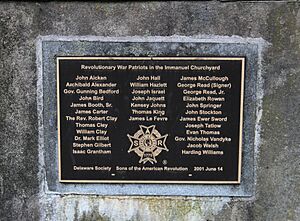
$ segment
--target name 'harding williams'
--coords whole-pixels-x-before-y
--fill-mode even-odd
[[[182,150],[182,155],[223,155],[224,153],[223,151],[215,150]]]

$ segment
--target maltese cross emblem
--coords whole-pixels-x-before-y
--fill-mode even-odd
[[[168,134],[161,136],[161,134],[155,129],[155,125],[150,126],[148,127],[141,125],[140,124],[140,129],[132,136],[128,134],[127,135],[131,143],[131,145],[128,151],[128,153],[132,152],[133,150],[140,158],[139,163],[143,163],[144,164],[149,161],[152,164],[157,163],[156,158],[163,150],[168,151],[169,151],[167,148],[165,143],[167,138]]]

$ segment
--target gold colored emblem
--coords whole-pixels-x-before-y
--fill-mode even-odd
[[[140,129],[132,136],[128,134],[127,135],[131,143],[131,145],[128,151],[128,153],[132,152],[133,150],[140,158],[139,163],[143,163],[144,164],[149,161],[152,164],[157,163],[156,158],[163,150],[168,151],[169,151],[167,148],[165,143],[167,138],[168,134],[161,136],[161,134],[155,129],[155,125],[150,126],[148,127],[141,125],[140,124]]]

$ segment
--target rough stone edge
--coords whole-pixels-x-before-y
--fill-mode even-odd
[[[134,36],[116,37],[94,36],[64,36],[49,35],[45,36],[37,36],[37,42],[48,41],[90,41],[113,42],[169,42],[173,42],[196,43],[220,43],[220,39],[224,43],[245,43],[261,45],[261,49],[270,44],[262,38],[246,38],[235,35],[230,36],[208,35],[180,36],[182,35],[162,36]]]
[[[117,197],[121,199],[140,199],[144,198],[153,199],[170,199],[174,198],[179,199],[194,200],[198,199],[209,200],[209,198],[215,198],[224,199],[224,205],[232,201],[254,201],[256,197],[257,172],[259,153],[259,148],[261,141],[261,131],[262,103],[264,94],[263,87],[264,84],[263,79],[263,75],[264,71],[262,66],[263,58],[263,53],[270,44],[262,38],[245,38],[238,36],[199,35],[193,36],[181,36],[177,35],[169,36],[150,36],[146,37],[140,36],[113,37],[93,36],[63,36],[49,35],[47,36],[38,36],[36,43],[36,53],[37,57],[36,61],[37,69],[37,101],[38,123],[39,132],[38,135],[39,170],[38,174],[40,198],[42,204],[47,204],[53,202],[57,197],[57,195],[70,196],[82,195],[82,193],[61,193],[50,191],[49,192],[47,183],[43,148],[44,150],[44,140],[43,136],[44,132],[43,125],[43,76],[42,53],[42,41],[90,41],[113,42],[162,42],[211,43],[229,43],[256,44],[258,47],[258,66],[257,81],[256,96],[257,94],[256,109],[255,134],[254,141],[254,195],[251,197],[246,197],[214,196],[210,197],[204,196],[102,196],[95,194],[83,194],[87,196],[95,196],[104,197],[108,199],[114,199]],[[41,214],[45,214],[45,211],[41,211]]]

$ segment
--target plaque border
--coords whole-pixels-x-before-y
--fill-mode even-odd
[[[242,160],[243,126],[244,93],[244,82],[246,56],[204,56],[194,57],[196,56],[188,57],[190,56],[182,57],[173,57],[175,56],[165,57],[153,56],[149,57],[137,56],[138,57],[106,56],[56,56],[56,66],[57,88],[56,86],[57,92],[57,120],[58,160],[58,167],[59,183],[101,183],[105,184],[109,183],[120,184],[241,184]],[[60,98],[59,94],[60,90],[59,79],[59,60],[220,60],[224,61],[229,60],[234,60],[241,61],[241,75],[240,102],[240,114],[239,137],[239,143],[238,166],[238,179],[231,181],[194,181],[170,180],[172,181],[164,180],[100,180],[63,180],[61,176],[61,142],[60,137],[61,133],[60,128]]]

